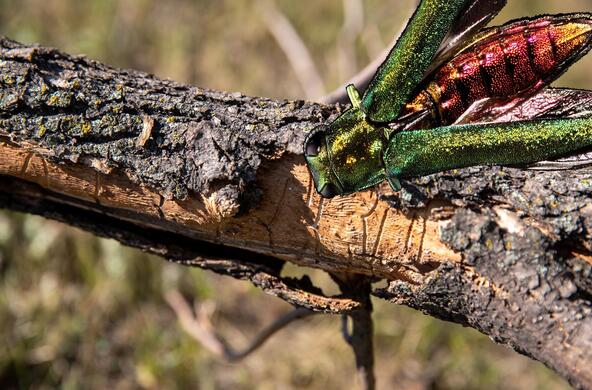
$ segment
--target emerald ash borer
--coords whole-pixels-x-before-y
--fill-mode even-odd
[[[506,4],[506,0],[422,0],[418,6],[400,38],[374,76],[362,97],[352,84],[347,89],[352,106],[331,123],[317,128],[310,133],[304,144],[304,154],[318,193],[327,198],[363,190],[387,180],[395,191],[400,189],[399,179],[416,177],[452,169],[485,164],[528,166],[540,161],[562,157],[592,146],[592,117],[576,119],[537,119],[525,121],[497,123],[495,118],[522,103],[547,86],[592,48],[592,14],[584,13],[542,16],[517,20],[498,27],[484,28]],[[537,111],[528,114],[535,119]]]

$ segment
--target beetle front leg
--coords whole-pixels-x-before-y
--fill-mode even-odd
[[[400,191],[402,187],[400,182],[398,178],[395,176],[391,176],[387,174],[386,179],[390,186],[392,190],[396,192]]]

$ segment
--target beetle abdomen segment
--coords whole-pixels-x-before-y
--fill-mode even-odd
[[[571,15],[569,16],[548,16],[532,20],[521,21],[497,28],[481,40],[474,43],[436,71],[431,81],[406,108],[411,112],[426,108],[438,111],[440,124],[452,124],[476,101],[488,98],[511,98],[520,94],[532,94],[558,77],[573,63],[589,50],[592,45],[592,17],[583,15]],[[435,102],[427,107],[425,102]]]

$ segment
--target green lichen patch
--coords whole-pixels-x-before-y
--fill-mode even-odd
[[[63,108],[67,108],[72,105],[73,97],[73,93],[65,91],[58,91],[53,93],[52,93],[46,101],[46,105],[50,107]]]
[[[2,84],[6,86],[13,86],[16,82],[16,81],[15,77],[9,74],[6,74],[2,76],[1,81],[2,79]]]
[[[37,135],[40,139],[41,138],[47,133],[47,128],[43,123],[39,125]]]
[[[81,125],[81,132],[83,136],[85,136],[87,135],[91,132],[92,128],[91,124],[88,122],[83,122]]]
[[[108,128],[117,125],[118,121],[117,120],[117,116],[107,114],[100,117],[99,122],[99,126],[103,128]]]
[[[111,98],[112,99],[118,101],[120,101],[124,99],[125,95],[125,87],[121,84],[117,84],[115,91],[112,93]]]

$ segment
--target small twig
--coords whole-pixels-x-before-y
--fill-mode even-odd
[[[343,0],[344,20],[338,39],[337,50],[337,56],[339,67],[339,74],[341,79],[345,79],[350,77],[358,71],[355,47],[356,40],[364,28],[364,8],[361,0]]]
[[[360,309],[342,315],[341,329],[344,340],[352,347],[355,357],[357,371],[360,382],[361,389],[366,390],[375,390],[374,361],[372,307],[370,296],[372,288],[371,279],[361,276],[331,273],[333,279],[339,286],[343,294],[350,295],[358,301],[362,303]],[[351,318],[351,330],[349,321]]]
[[[352,330],[350,338],[348,342],[352,347],[354,351],[358,376],[363,390],[373,390],[375,387],[374,364],[373,331],[373,323],[371,315],[373,309],[369,307],[364,309],[348,314],[352,321]]]
[[[174,311],[183,329],[204,347],[214,354],[230,362],[235,362],[244,358],[249,355],[260,347],[274,334],[296,320],[304,318],[316,313],[310,310],[298,308],[291,311],[280,317],[256,335],[245,349],[238,351],[231,346],[220,336],[216,334],[210,321],[210,319],[213,309],[210,305],[202,304],[193,311],[190,306],[181,294],[177,290],[172,290],[166,293],[165,298],[168,303]]]
[[[266,293],[280,298],[294,306],[318,312],[330,314],[342,314],[356,310],[361,307],[362,303],[344,296],[324,296],[321,290],[315,287],[306,275],[300,278],[284,278],[278,275],[273,270],[251,264],[247,262],[217,259],[208,259],[199,257],[191,260],[176,261],[189,266],[195,266],[221,273],[243,280],[248,280]]]
[[[366,90],[373,76],[378,68],[387,57],[391,49],[399,38],[403,31],[404,31],[405,25],[403,25],[400,31],[396,35],[389,45],[369,64],[357,74],[331,92],[323,96],[319,97],[316,101],[327,104],[342,103],[348,103],[349,101],[345,88],[350,84],[354,84],[361,91]]]
[[[357,74],[328,94],[320,97],[316,101],[327,104],[342,103],[348,103],[349,101],[346,91],[347,85],[354,84],[360,91],[364,91],[367,87],[380,64],[385,60],[390,51],[390,48],[386,48],[380,55]]]
[[[292,67],[307,98],[311,99],[325,94],[325,89],[323,81],[309,52],[306,46],[296,30],[285,15],[276,7],[274,1],[265,0],[259,1],[259,7],[265,23],[268,29],[286,56]]]
[[[347,314],[343,314],[342,316],[341,314],[341,330],[343,339],[351,346],[352,344],[352,337],[350,329],[349,317]]]

